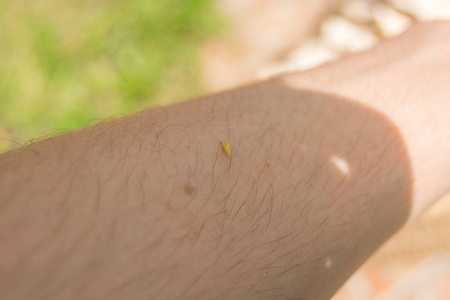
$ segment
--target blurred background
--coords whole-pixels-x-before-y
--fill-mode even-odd
[[[0,153],[42,138],[83,127],[111,117],[117,117],[147,108],[171,103],[204,94],[234,87],[285,72],[306,70],[350,54],[368,49],[385,39],[400,34],[415,22],[439,19],[450,19],[450,0],[132,0],[70,0],[0,0]],[[419,300],[450,299],[450,197],[447,197],[416,223],[403,230],[393,238],[351,278],[333,299]]]

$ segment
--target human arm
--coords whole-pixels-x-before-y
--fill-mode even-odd
[[[0,156],[0,237],[2,246],[0,260],[0,294],[6,299],[21,299],[33,295],[33,299],[283,299],[328,299],[354,270],[379,246],[408,220],[414,208],[433,201],[450,186],[442,176],[449,172],[448,155],[434,155],[435,145],[449,134],[445,114],[449,103],[429,95],[436,108],[426,122],[437,129],[435,137],[423,134],[423,116],[431,112],[430,106],[402,113],[394,103],[389,110],[379,103],[389,104],[383,97],[365,98],[371,93],[368,87],[361,93],[352,93],[358,86],[350,84],[360,73],[343,76],[345,69],[341,64],[339,78],[350,92],[340,97],[331,81],[319,81],[333,72],[311,73],[306,78],[292,75],[201,99],[141,113],[49,139]],[[231,160],[223,154],[220,141],[228,141],[234,150]],[[421,179],[424,173],[439,184],[434,186]],[[399,84],[379,86],[394,93]],[[383,68],[390,67],[386,62],[376,78],[380,80]],[[430,138],[426,143],[414,137]]]

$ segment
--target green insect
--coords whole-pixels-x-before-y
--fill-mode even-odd
[[[232,158],[232,150],[231,146],[228,142],[224,141],[222,141],[221,144],[223,148],[223,150],[227,157],[230,159]]]

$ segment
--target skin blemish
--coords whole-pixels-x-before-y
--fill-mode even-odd
[[[164,205],[167,210],[168,211],[172,213],[176,213],[179,211],[175,209],[170,203],[166,202],[165,204],[164,202]]]
[[[179,228],[182,229],[187,229],[191,227],[191,226],[195,224],[196,219],[196,215],[191,211],[188,211],[184,217],[184,219]]]
[[[221,144],[223,148],[223,150],[227,157],[230,159],[232,158],[232,151],[231,146],[228,142],[224,141],[222,141]]]
[[[331,268],[331,267],[333,263],[332,259],[329,257],[328,256],[325,262],[325,266],[327,269]]]
[[[191,196],[189,195],[193,195],[195,191],[195,187],[189,184],[185,184],[187,185],[184,185],[184,192],[185,194]]]

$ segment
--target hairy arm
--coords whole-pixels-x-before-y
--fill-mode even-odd
[[[405,136],[406,129],[415,127],[369,105],[324,93],[300,91],[283,78],[200,99],[137,114],[45,140],[0,156],[0,295],[5,299],[190,299],[328,299],[360,264],[407,220],[416,200],[415,164],[410,153],[414,147]],[[223,153],[221,141],[229,141],[233,152],[231,159]]]

